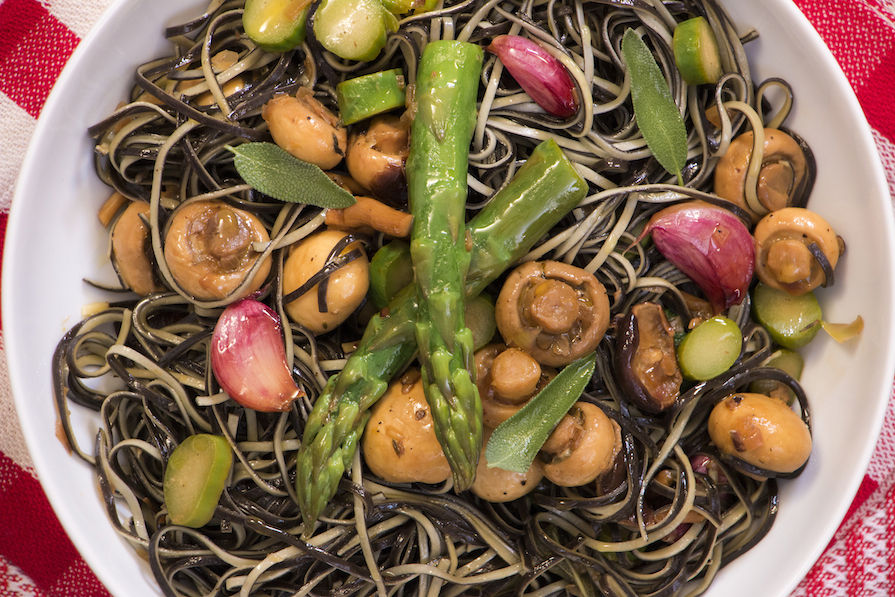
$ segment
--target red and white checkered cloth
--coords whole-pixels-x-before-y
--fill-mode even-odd
[[[0,321],[0,596],[73,597],[103,597],[109,594],[81,558],[57,520],[39,484],[18,424],[9,384]],[[18,172],[30,137],[47,96],[69,56],[112,0],[0,0],[0,237],[2,241]],[[895,596],[895,399],[890,399],[882,434],[854,503],[824,554],[793,593],[794,597],[854,597]],[[890,188],[895,198],[895,0],[794,0],[831,48],[851,83],[870,124],[886,171]]]

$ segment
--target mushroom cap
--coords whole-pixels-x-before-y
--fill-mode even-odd
[[[336,257],[343,256],[356,250],[361,254],[357,258],[341,266],[325,278],[325,285],[317,283],[296,299],[286,304],[284,308],[291,319],[317,334],[332,331],[362,304],[369,288],[369,261],[360,241],[353,241],[343,248]],[[349,236],[346,232],[328,229],[310,235],[292,248],[284,265],[283,280],[283,291],[286,296],[301,287],[326,266],[335,247]]]
[[[508,346],[521,348],[533,356],[541,364],[556,367],[568,364],[592,351],[603,337],[609,325],[609,301],[604,286],[591,274],[579,268],[563,263],[550,260],[523,264],[510,273],[497,299],[495,313],[498,330]]]
[[[738,393],[727,397],[716,405],[709,416],[708,429],[711,438],[720,451],[760,468],[779,473],[792,473],[807,462],[812,448],[811,431],[797,413],[780,400],[762,394]]]
[[[756,191],[758,200],[763,207],[761,212],[754,210],[746,201],[745,186],[754,144],[754,135],[752,131],[745,132],[732,140],[726,152],[718,162],[714,175],[714,190],[717,195],[737,205],[747,211],[753,218],[754,223],[765,213],[789,206],[802,194],[808,168],[804,152],[798,142],[789,135],[777,129],[764,129],[764,139],[762,164]]]
[[[295,96],[287,95],[278,95],[267,102],[262,108],[261,115],[268,125],[269,130],[276,144],[296,158],[316,165],[324,170],[333,168],[340,163],[345,155],[347,147],[347,131],[334,114],[315,98],[312,91],[306,87],[299,87]]]
[[[159,280],[155,267],[149,237],[149,227],[144,223],[143,218],[148,218],[150,213],[149,203],[133,200],[114,222],[111,232],[110,256],[115,270],[122,284],[140,296],[146,296],[153,293],[163,292],[167,289]]]
[[[563,418],[548,438],[540,452],[541,468],[546,478],[557,485],[571,487],[585,485],[611,469],[622,444],[620,427],[603,412],[601,408],[589,402],[578,401]]]
[[[756,249],[756,274],[761,281],[769,286],[797,295],[803,294],[828,281],[821,265],[807,247],[813,243],[822,251],[832,269],[836,268],[841,249],[840,239],[826,220],[816,213],[804,208],[790,207],[769,213],[759,221],[753,232]]]
[[[494,429],[517,412],[535,395],[543,389],[557,373],[553,368],[543,367],[527,353],[517,348],[508,348],[502,344],[489,344],[475,353],[476,379],[483,410],[483,426]]]
[[[365,131],[354,131],[349,138],[346,159],[346,165],[352,178],[378,198],[394,205],[403,205],[406,201],[406,182],[404,166],[409,152],[409,129],[400,117],[393,115],[382,115],[373,119]]]
[[[371,417],[365,429],[361,444],[366,464],[372,472],[385,481],[397,483],[418,482],[434,484],[443,482],[451,477],[451,469],[436,436],[429,406],[425,398],[420,370],[412,369],[390,385],[387,391],[370,409]]]
[[[200,300],[220,300],[231,296],[243,282],[260,256],[252,247],[255,242],[267,243],[270,239],[266,228],[254,214],[232,206],[220,200],[204,200],[184,203],[171,214],[165,235],[164,256],[171,275],[183,291]],[[259,289],[266,279],[270,271],[270,258],[265,258],[258,268],[252,280],[242,293],[233,299],[245,297]]]
[[[535,461],[524,474],[504,470],[498,467],[488,467],[484,449],[477,465],[476,477],[470,489],[477,496],[490,502],[498,503],[511,501],[520,498],[534,490],[543,477],[543,473]],[[486,427],[483,431],[483,445],[486,445],[494,430]]]

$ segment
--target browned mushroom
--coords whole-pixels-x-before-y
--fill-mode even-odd
[[[349,140],[346,162],[350,175],[362,186],[370,190],[374,196],[393,205],[404,205],[406,201],[406,183],[404,167],[409,151],[409,130],[405,121],[400,117],[393,115],[383,115],[373,119],[365,131],[353,132]]]
[[[484,449],[477,466],[476,476],[470,490],[479,497],[490,502],[498,503],[511,501],[519,498],[534,490],[544,476],[537,462],[533,463],[525,473],[518,473],[505,470],[498,467],[489,467]],[[493,430],[486,427],[483,431],[483,445],[487,445]]]
[[[498,329],[507,345],[522,348],[542,364],[556,367],[568,364],[592,351],[602,338],[609,325],[609,303],[604,286],[591,274],[577,267],[554,261],[526,262],[510,274],[500,292],[495,309]]]
[[[200,300],[219,300],[231,296],[249,275],[261,254],[254,249],[253,243],[269,243],[269,235],[263,224],[254,214],[231,206],[220,200],[187,202],[172,212],[165,237],[164,253],[166,262],[172,276],[183,291]],[[266,258],[258,267],[251,281],[237,299],[246,296],[261,287],[270,272],[270,259]]]
[[[616,376],[625,398],[646,412],[659,413],[674,404],[679,395],[683,378],[677,360],[674,339],[674,330],[669,323],[661,305],[650,301],[633,305],[619,327],[616,351]]]
[[[611,470],[622,445],[621,432],[619,425],[605,414],[601,408],[589,402],[580,401],[575,403],[568,413],[562,418],[544,444],[539,453],[541,468],[545,477],[556,485],[571,487],[584,485],[593,481],[602,474]]]
[[[331,169],[340,163],[345,155],[347,144],[347,131],[336,116],[314,97],[313,91],[306,87],[299,87],[295,96],[279,95],[270,100],[263,106],[261,116],[267,122],[270,132],[276,144],[296,158],[316,165],[325,170]]]
[[[727,397],[713,408],[708,421],[708,430],[712,440],[721,452],[735,457],[758,468],[779,473],[792,473],[807,462],[812,448],[811,433],[804,421],[783,401],[760,394],[738,393]]]
[[[291,319],[317,334],[331,331],[345,320],[363,301],[369,288],[369,261],[361,243],[343,231],[335,230],[323,230],[306,238],[292,248],[284,265],[283,280],[283,293],[287,295],[301,289],[300,295],[286,303],[285,310]],[[329,272],[322,271],[328,266],[332,266],[339,259],[344,259],[345,263],[339,265]]]
[[[140,296],[146,296],[153,293],[166,291],[165,287],[161,282],[157,273],[150,240],[149,229],[143,219],[149,217],[150,209],[149,205],[142,201],[133,201],[114,222],[111,232],[111,259],[115,270],[122,284]]]
[[[760,206],[750,205],[746,198],[746,180],[752,155],[754,142],[752,130],[734,139],[716,166],[714,177],[714,190],[717,195],[741,207],[751,214],[755,223],[765,213],[792,205],[801,198],[808,183],[806,157],[799,143],[789,135],[777,129],[764,129],[764,148],[760,172],[758,177],[756,193]]]
[[[365,429],[362,441],[362,449],[366,464],[372,472],[385,481],[397,483],[411,482],[440,483],[451,477],[450,466],[435,435],[430,409],[426,401],[419,370],[412,369],[391,384],[386,392],[371,408],[371,417]]]
[[[476,381],[482,403],[484,427],[495,428],[514,414],[546,385],[557,374],[554,369],[542,366],[526,352],[517,348],[508,348],[501,344],[489,344],[475,353]]]
[[[760,280],[769,286],[797,295],[803,294],[821,285],[827,286],[833,283],[833,272],[844,249],[844,245],[831,226],[819,215],[804,208],[791,207],[770,213],[760,220],[753,233],[756,247],[756,264],[755,271]]]

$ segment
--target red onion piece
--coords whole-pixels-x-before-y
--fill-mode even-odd
[[[252,299],[243,299],[228,306],[220,316],[213,333],[211,344],[211,366],[216,379],[229,396],[244,407],[263,412],[276,412],[288,410],[294,400],[304,395],[304,391],[296,385],[286,362],[280,319],[270,307]]]
[[[561,118],[567,118],[575,114],[578,108],[577,90],[571,76],[563,65],[539,45],[525,37],[514,35],[499,35],[485,49],[497,55],[507,70],[531,98],[548,113]]]
[[[755,265],[755,251],[753,238],[743,222],[729,211],[702,201],[691,201],[671,206],[653,215],[641,237],[651,232],[653,241],[660,252],[698,286],[706,296],[716,314],[743,300],[751,282]]]

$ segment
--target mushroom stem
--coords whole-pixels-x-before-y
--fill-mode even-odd
[[[327,210],[325,222],[328,226],[341,229],[354,229],[368,227],[392,237],[401,238],[409,237],[413,219],[411,214],[392,208],[381,202],[369,197],[357,197],[357,203],[345,208]]]

